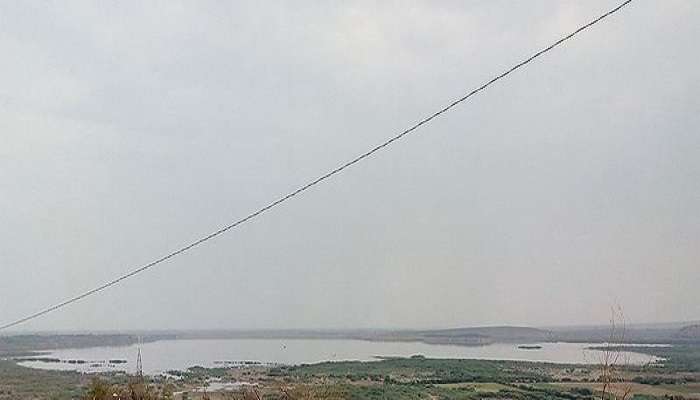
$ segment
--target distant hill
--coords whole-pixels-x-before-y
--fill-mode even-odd
[[[700,324],[695,324],[693,325],[685,326],[679,330],[677,334],[678,338],[682,339],[695,340],[700,340]]]
[[[345,339],[400,342],[421,342],[431,344],[446,344],[468,346],[477,346],[495,343],[531,344],[556,341],[600,343],[608,340],[611,328],[603,326],[556,327],[545,329],[517,326],[492,326],[426,330],[351,329],[347,330],[218,330],[164,331],[87,334],[83,333],[44,333],[9,335],[0,336],[0,357],[34,351],[67,348],[79,348],[101,346],[123,346],[133,344],[141,337],[143,342],[184,339],[240,339],[244,338],[293,339]],[[650,324],[628,325],[626,329],[624,342],[632,343],[700,344],[700,322],[693,321],[684,323]]]
[[[67,348],[82,348],[108,346],[127,346],[138,342],[139,337],[134,335],[112,334],[63,334],[59,335],[53,334],[26,334],[24,335],[4,336],[0,338],[0,355],[24,354],[24,352],[46,350],[51,350]],[[150,335],[141,338],[143,342],[150,342],[172,338],[172,336],[164,335]]]
[[[527,327],[507,326],[498,326],[494,327],[480,327],[414,331],[400,331],[386,332],[364,338],[370,340],[395,341],[418,341],[431,344],[447,344],[473,346],[484,345],[494,343],[533,343],[549,341],[551,337],[551,333],[545,330]]]
[[[496,326],[492,327],[481,327],[459,328],[427,330],[269,330],[247,331],[215,331],[181,332],[177,333],[177,339],[248,338],[273,338],[326,339],[354,339],[374,341],[422,342],[432,344],[448,344],[472,346],[494,343],[534,343],[550,341],[552,336],[550,331],[536,328],[512,326]]]
[[[625,329],[624,342],[629,343],[637,343],[642,344],[646,343],[667,344],[689,344],[700,343],[700,323],[692,322],[690,323],[640,324],[628,325]],[[610,326],[589,326],[587,327],[561,327],[552,329],[553,335],[553,340],[568,342],[604,342],[610,339]]]
[[[509,326],[497,326],[495,327],[483,327],[463,328],[436,330],[423,332],[425,336],[434,338],[443,337],[450,337],[454,338],[467,337],[476,337],[487,338],[492,342],[537,342],[546,341],[551,337],[551,333],[545,330],[527,327]]]

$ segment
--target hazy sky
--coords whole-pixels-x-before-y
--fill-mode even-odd
[[[621,304],[632,323],[700,319],[700,53],[700,2],[640,0],[382,153],[237,230],[79,304],[22,327],[32,329],[452,327],[485,324],[541,325],[606,322],[611,304]],[[33,2],[0,2],[0,323],[4,323],[100,284],[242,216],[380,142],[615,5],[604,1],[556,2],[247,2]]]

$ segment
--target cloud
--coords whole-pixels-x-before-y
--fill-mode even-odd
[[[104,329],[192,327],[438,327],[504,323],[541,324],[606,322],[611,303],[622,303],[633,322],[698,319],[698,257],[700,178],[697,95],[700,85],[695,47],[697,10],[687,4],[636,3],[386,151],[241,229],[103,294],[26,327]],[[310,4],[298,3],[79,3],[42,5],[7,3],[0,5],[0,104],[0,271],[0,316],[10,320],[104,282],[245,214],[377,144],[612,6],[604,1],[581,3],[442,2]]]

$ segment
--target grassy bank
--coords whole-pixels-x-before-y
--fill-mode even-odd
[[[22,367],[9,360],[0,360],[0,400],[38,399],[66,400],[80,397],[83,392],[86,381],[85,377],[80,374],[73,372],[49,371],[33,369]]]

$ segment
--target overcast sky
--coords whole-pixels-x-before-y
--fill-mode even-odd
[[[621,304],[632,323],[700,319],[700,53],[700,3],[691,1],[638,1],[383,152],[246,225],[101,294],[22,327],[32,329],[455,327],[488,324],[552,325],[607,322],[610,305]],[[0,2],[0,323],[4,323],[96,286],[238,218],[370,148],[610,8],[616,2],[308,2],[33,2]]]

